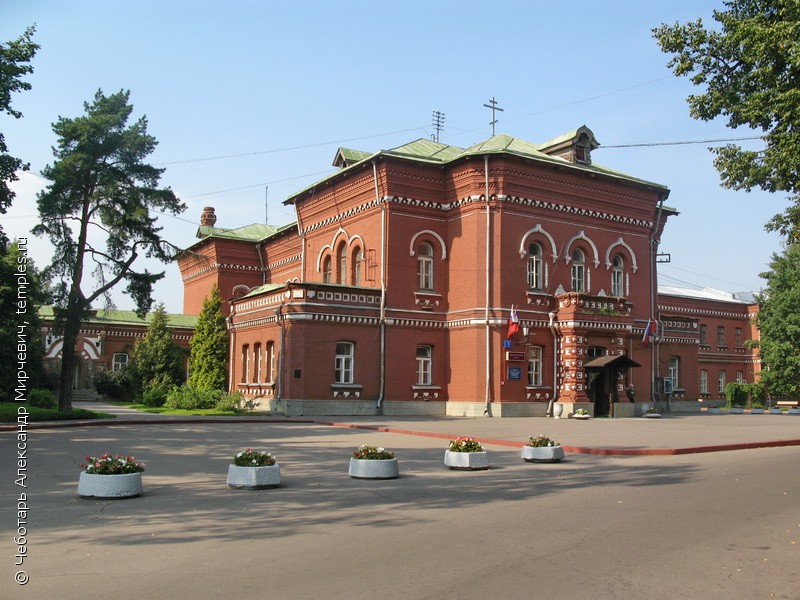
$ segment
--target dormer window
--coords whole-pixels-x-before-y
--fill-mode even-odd
[[[582,133],[576,142],[574,150],[575,162],[586,164],[591,164],[590,156],[591,144],[588,134]]]

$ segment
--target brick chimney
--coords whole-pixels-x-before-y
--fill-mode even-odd
[[[204,207],[201,215],[200,222],[201,226],[206,226],[213,227],[217,221],[217,217],[215,214],[215,209],[212,207]]]

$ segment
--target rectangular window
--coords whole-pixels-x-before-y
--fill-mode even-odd
[[[352,384],[354,381],[353,372],[354,374],[354,344],[349,342],[338,342],[336,345],[335,368],[335,383],[342,384]]]
[[[433,290],[433,285],[432,271],[433,269],[433,260],[428,257],[421,257],[418,263],[418,281],[420,290]]]
[[[670,357],[669,362],[669,373],[667,378],[671,384],[671,389],[675,389],[679,387],[679,357]]]
[[[572,291],[577,292],[584,292],[585,288],[585,272],[583,264],[573,264],[572,269]]]
[[[249,381],[250,363],[250,358],[249,345],[242,345],[241,358],[241,383],[246,383]]]
[[[612,273],[612,296],[619,297],[624,296],[624,292],[623,279],[624,275],[623,271],[619,270],[614,270]]]
[[[542,348],[537,346],[528,346],[528,386],[542,386]]]
[[[254,364],[253,383],[260,383],[263,366],[262,361],[263,360],[262,353],[262,345],[258,343],[254,345]]]
[[[725,326],[717,326],[717,347],[726,347],[725,340]]]
[[[128,361],[129,357],[127,353],[116,353],[113,355],[112,366],[112,371],[116,372],[124,368],[128,365]]]
[[[432,385],[432,348],[429,346],[418,346],[416,351],[417,377],[417,385]]]
[[[736,374],[736,382],[739,383],[744,383],[745,381],[744,377],[744,373],[741,371],[737,371]]]
[[[708,344],[707,325],[701,324],[699,327],[699,331],[700,337],[699,342],[701,346],[707,346]]]
[[[708,370],[700,370],[700,394],[708,394]]]
[[[275,346],[274,342],[267,342],[266,355],[266,368],[267,368],[265,380],[266,381],[271,383],[275,381]]]
[[[742,329],[738,327],[736,328],[735,329],[735,344],[736,348],[741,348],[743,344]]]
[[[718,394],[724,394],[726,382],[726,371],[718,371]]]

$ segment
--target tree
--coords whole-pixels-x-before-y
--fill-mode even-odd
[[[122,280],[127,283],[126,293],[134,300],[138,315],[144,315],[152,305],[152,285],[165,274],[134,270],[133,264],[141,255],[169,262],[173,247],[162,239],[151,209],[178,215],[186,208],[169,188],[159,189],[158,184],[163,170],[142,162],[154,149],[158,141],[147,133],[147,121],[144,116],[128,127],[133,108],[129,103],[129,92],[124,91],[108,96],[98,91],[92,104],[84,103],[86,115],[73,119],[61,118],[52,126],[58,137],[58,146],[54,151],[57,160],[43,169],[42,175],[52,182],[38,197],[39,224],[33,230],[36,235],[49,237],[54,247],[53,262],[45,271],[56,282],[56,315],[64,337],[59,396],[59,410],[70,410],[75,355],[74,350],[81,321],[94,301],[103,296],[110,305],[109,291]],[[93,265],[94,283],[87,283],[85,277],[88,266]]]
[[[707,121],[725,115],[731,128],[745,126],[763,133],[764,149],[748,150],[733,144],[710,150],[717,155],[714,162],[725,188],[749,191],[757,187],[770,192],[788,192],[791,205],[784,213],[776,215],[765,227],[770,231],[777,231],[795,241],[800,239],[800,126],[800,6],[796,0],[728,0],[723,3],[728,10],[713,12],[718,29],[705,28],[701,19],[686,24],[662,25],[652,30],[663,52],[674,55],[668,64],[677,76],[690,76],[694,86],[705,86],[705,93],[688,97],[691,117]]]
[[[11,108],[11,93],[31,89],[30,83],[23,81],[22,77],[31,73],[33,69],[29,63],[33,58],[39,46],[31,41],[35,28],[32,26],[27,28],[24,34],[15,40],[4,44],[0,44],[0,111],[18,119],[22,117],[22,113]],[[2,132],[0,132],[0,214],[5,214],[15,196],[14,192],[9,188],[8,183],[18,179],[15,172],[19,170],[28,170],[29,165],[10,155]],[[4,250],[9,242],[0,225],[0,250]]]
[[[43,367],[44,346],[41,335],[41,321],[37,312],[38,306],[50,302],[51,298],[49,287],[32,260],[28,257],[26,245],[20,240],[16,240],[0,252],[0,401],[11,401],[19,399],[20,393],[46,384]],[[20,361],[24,366],[25,375],[29,378],[22,380],[25,386],[20,386],[19,369]],[[24,351],[24,360],[19,361],[20,351]]]
[[[756,317],[756,324],[760,332],[760,340],[754,345],[759,349],[762,366],[761,379],[772,396],[792,398],[800,398],[800,312],[797,308],[800,304],[800,244],[789,244],[781,255],[774,254],[770,265],[771,271],[759,275],[767,281],[766,288],[757,296],[759,311]]]
[[[198,318],[194,335],[190,343],[189,372],[188,385],[198,391],[227,390],[227,364],[229,348],[229,341],[225,318],[222,312],[222,302],[218,286],[215,284],[209,296],[204,300],[201,312]]]
[[[145,337],[136,343],[133,354],[133,368],[137,394],[144,394],[152,390],[162,390],[165,394],[175,385],[180,385],[184,379],[183,359],[184,355],[183,351],[172,339],[172,335],[168,327],[168,316],[165,311],[163,304],[159,304],[154,312]]]

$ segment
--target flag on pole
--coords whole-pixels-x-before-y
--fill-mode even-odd
[[[520,330],[519,317],[516,308],[512,305],[511,313],[508,322],[508,327],[507,338],[511,339],[510,338],[516,333]]]
[[[647,346],[650,340],[650,337],[654,335],[656,323],[653,319],[648,319],[648,322],[644,330],[642,341],[643,346]]]

